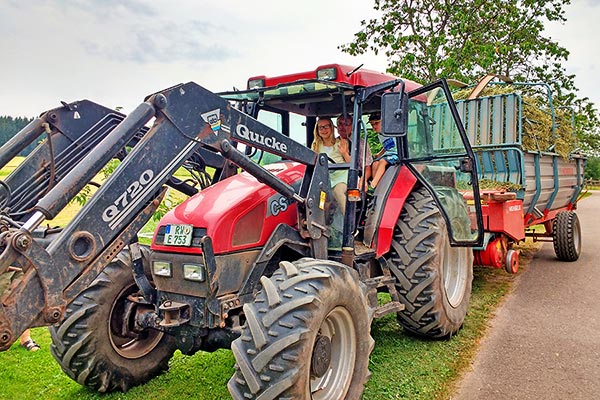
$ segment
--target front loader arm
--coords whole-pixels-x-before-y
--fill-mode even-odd
[[[0,273],[14,265],[22,266],[25,276],[0,303],[0,350],[6,350],[27,327],[54,324],[61,319],[67,305],[136,234],[152,215],[163,192],[160,188],[199,146],[217,150],[261,180],[299,203],[299,228],[304,237],[312,239],[314,253],[322,257],[327,254],[324,195],[329,189],[326,159],[235,109],[227,101],[191,82],[150,96],[128,116],[81,162],[36,204],[34,214],[20,228],[1,233],[0,248],[5,247],[0,259]],[[154,124],[109,178],[71,221],[45,249],[30,234],[47,218],[53,218],[79,191],[112,156],[116,150],[129,142],[135,133],[154,117]],[[229,140],[239,141],[308,165],[307,171],[299,193],[258,165],[253,163],[230,145]]]
[[[42,197],[60,181],[78,164],[84,160],[109,133],[124,119],[126,115],[87,100],[82,100],[70,103],[63,103],[63,106],[45,112],[31,122],[0,148],[0,168],[4,168],[7,164],[30,144],[38,143],[28,156],[7,176],[0,181],[0,213],[4,217],[3,224],[15,226],[29,218],[32,214],[33,208]],[[196,169],[206,166],[215,167],[215,180],[231,174],[222,156],[201,147],[191,161],[200,159],[200,165]],[[173,178],[168,185],[190,196],[198,192],[196,188],[184,184]],[[142,127],[126,145],[133,148],[147,131],[148,127]],[[125,155],[124,149],[112,149],[118,151],[112,157],[121,158]],[[98,165],[97,171],[104,165]]]
[[[85,158],[111,130],[121,122],[125,116],[122,114],[87,100],[81,100],[45,112],[20,131],[0,149],[0,167],[3,167],[31,143],[41,141],[13,172],[3,179],[0,200],[2,204],[2,213],[14,221],[25,221],[31,214],[33,206],[58,182],[62,180],[72,168]],[[143,135],[145,131],[141,129],[136,135]]]

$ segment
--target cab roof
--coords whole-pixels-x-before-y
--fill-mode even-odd
[[[318,67],[314,70],[284,75],[269,77],[262,75],[248,78],[248,90],[242,91],[223,92],[218,94],[223,98],[234,101],[260,102],[266,106],[308,116],[333,116],[341,114],[344,110],[348,112],[352,110],[352,98],[357,88],[370,86],[399,79],[392,75],[365,69],[339,64],[327,64]],[[364,112],[378,111],[380,107],[380,100],[376,97],[364,106]],[[409,92],[422,86],[410,80],[403,80],[405,85],[405,91]]]
[[[367,69],[363,69],[359,67],[339,64],[328,64],[320,66],[313,70],[277,76],[270,77],[262,75],[249,78],[248,82],[256,81],[264,79],[264,86],[272,86],[304,80],[323,79],[319,77],[324,75],[322,72],[330,70],[334,70],[334,76],[330,75],[328,80],[340,83],[345,83],[353,87],[364,87],[394,80],[399,78],[390,74]],[[405,83],[407,93],[421,86],[415,82],[403,79]]]

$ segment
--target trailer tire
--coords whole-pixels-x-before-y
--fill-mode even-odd
[[[519,263],[520,251],[518,250],[511,249],[507,251],[505,265],[505,271],[511,274],[516,274],[518,271],[519,267]]]
[[[576,213],[572,211],[562,211],[558,213],[553,221],[553,241],[555,253],[559,260],[571,262],[578,260],[581,250],[581,229],[578,217]]]
[[[394,276],[397,280],[396,286],[401,302],[405,305],[405,309],[397,313],[398,322],[409,333],[428,338],[448,338],[460,329],[465,319],[471,294],[473,271],[473,251],[466,247],[451,247],[445,221],[434,199],[425,188],[420,188],[409,195],[394,230],[391,248],[386,258]],[[460,214],[450,218],[468,218],[466,207],[459,206],[457,209]]]
[[[126,392],[129,388],[146,382],[168,368],[168,362],[176,349],[175,342],[172,337],[161,332],[149,330],[137,334],[133,337],[121,332],[123,325],[122,321],[123,309],[128,295],[138,292],[138,288],[133,278],[129,253],[123,250],[96,278],[91,285],[79,294],[67,307],[65,318],[60,324],[50,327],[52,342],[50,349],[53,356],[66,374],[79,383],[99,392],[110,392],[116,390]]]
[[[374,345],[370,332],[372,312],[368,305],[365,286],[360,282],[356,271],[336,262],[304,258],[292,263],[284,261],[271,278],[261,277],[262,290],[257,293],[254,302],[244,305],[244,311],[247,321],[242,330],[242,335],[232,343],[232,350],[236,360],[235,373],[228,383],[228,389],[234,399],[313,399],[318,400],[359,399],[370,374],[368,369],[369,357]]]

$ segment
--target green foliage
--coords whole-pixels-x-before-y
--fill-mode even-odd
[[[81,206],[85,205],[85,204],[91,196],[92,194],[92,189],[90,185],[85,185],[81,190],[71,201],[71,203],[76,203],[80,205]]]
[[[380,18],[362,21],[362,30],[355,35],[355,42],[341,46],[342,50],[351,54],[361,54],[368,50],[384,52],[390,61],[389,72],[420,81],[431,81],[441,77],[450,77],[471,82],[486,73],[501,74],[522,80],[535,79],[556,74],[570,79],[561,85],[573,87],[573,76],[564,76],[564,69],[559,63],[567,59],[568,51],[557,43],[543,35],[545,21],[565,22],[563,7],[571,0],[469,0],[458,2],[451,2],[440,0],[375,0],[375,9],[381,12]]]
[[[576,135],[579,140],[579,145],[586,154],[593,156],[600,157],[600,118],[598,112],[593,103],[587,98],[573,100]]]
[[[382,150],[382,146],[381,142],[378,137],[377,133],[372,129],[368,128],[370,129],[367,129],[367,141],[372,154],[374,155],[378,153]]]
[[[585,178],[587,179],[600,180],[600,158],[598,157],[589,157],[586,162],[585,171]]]
[[[93,194],[92,186],[99,186],[99,183],[91,183],[85,186],[84,186],[82,190],[71,200],[71,204],[76,203],[82,206],[86,204]],[[100,171],[102,177],[101,178],[102,182],[106,180],[116,169],[120,163],[120,160],[116,159],[111,159]]]
[[[111,159],[101,170],[102,175],[103,173],[104,180],[108,179],[108,178],[116,169],[120,164],[120,160],[116,159]]]
[[[4,145],[8,141],[23,128],[33,120],[33,118],[29,118],[19,117],[14,118],[10,116],[0,116],[0,146]],[[35,148],[36,144],[35,142],[26,147],[19,155],[27,155]]]
[[[369,51],[384,53],[389,62],[388,72],[423,83],[431,82],[439,78],[454,78],[471,84],[488,73],[510,77],[514,81],[538,81],[549,82],[553,89],[555,106],[565,106],[574,108],[576,113],[576,127],[581,147],[585,150],[600,151],[597,111],[587,98],[577,99],[573,75],[567,74],[563,64],[568,58],[568,50],[544,34],[544,25],[548,22],[565,22],[564,9],[571,0],[467,0],[458,2],[441,0],[374,0],[374,9],[380,12],[377,18],[362,21],[360,31],[355,34],[353,42],[340,46],[343,51],[353,55],[362,54]]]
[[[164,198],[153,215],[152,219],[157,222],[169,211],[174,208],[178,205],[183,202],[183,198],[180,196],[174,195],[170,189]]]

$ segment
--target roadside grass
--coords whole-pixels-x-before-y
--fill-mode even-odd
[[[463,327],[451,340],[436,341],[419,339],[404,332],[393,315],[374,321],[371,332],[376,344],[368,364],[372,375],[366,386],[363,399],[447,399],[453,393],[456,383],[468,368],[487,329],[489,320],[504,297],[511,289],[516,276],[510,275],[503,271],[484,268],[475,268],[471,301],[468,314]],[[0,399],[82,399],[157,400],[179,398],[191,398],[203,400],[228,399],[227,382],[233,373],[234,359],[230,350],[219,350],[213,353],[200,352],[192,356],[186,356],[177,351],[171,360],[169,371],[143,385],[133,388],[127,393],[113,393],[101,395],[82,386],[70,379],[61,369],[50,353],[51,338],[47,328],[34,328],[31,335],[42,347],[39,352],[30,353],[15,343],[9,351],[0,353]],[[528,241],[521,248],[521,269],[525,268],[539,245]],[[53,221],[53,224],[64,225],[79,208],[79,204],[72,204]],[[151,233],[157,222],[150,221],[144,232]]]

